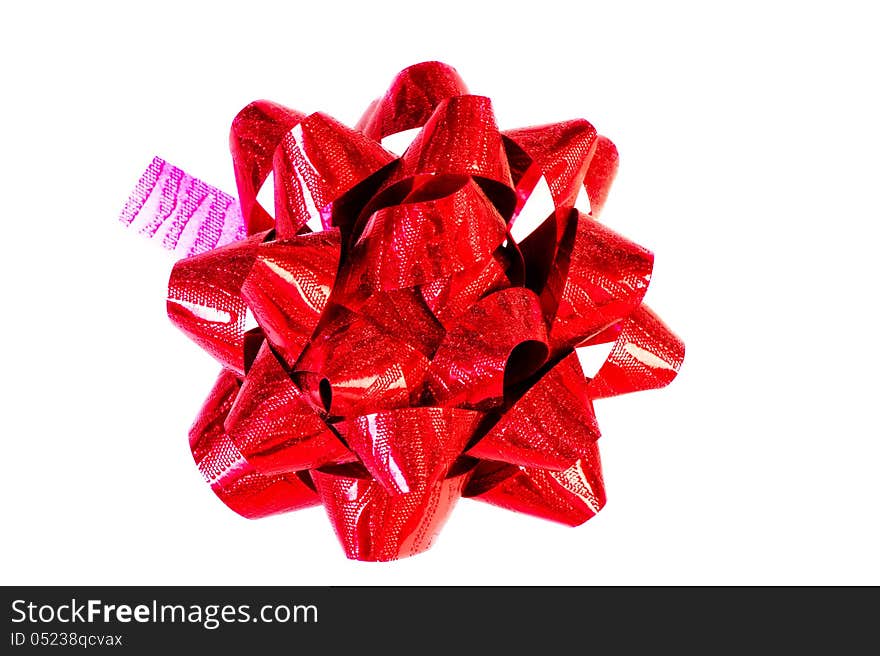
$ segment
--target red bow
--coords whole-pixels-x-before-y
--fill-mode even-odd
[[[652,270],[653,254],[596,222],[617,167],[617,149],[584,119],[499,132],[488,97],[470,95],[454,69],[433,61],[406,68],[352,129],[321,113],[306,115],[263,100],[249,104],[233,121],[230,141],[246,237],[176,263],[169,282],[168,311],[172,321],[224,367],[190,434],[194,459],[218,496],[234,511],[253,518],[323,503],[349,558],[389,561],[427,549],[460,495],[576,526],[593,516],[605,503],[592,399],[665,386],[674,378],[685,354],[683,344],[642,302]],[[518,244],[509,230],[541,177],[550,189],[556,211]],[[583,375],[575,347],[614,342],[610,355],[592,379]],[[402,157],[382,148],[381,139],[410,128],[422,128]],[[270,173],[274,176],[275,218],[256,199]],[[592,211],[584,215],[573,206],[583,186]],[[247,330],[248,312],[258,327]]]

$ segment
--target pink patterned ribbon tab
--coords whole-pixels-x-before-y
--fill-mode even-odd
[[[183,258],[205,252],[244,238],[246,230],[237,199],[224,192],[193,177],[156,156],[140,179],[127,201],[119,220],[148,238],[156,240],[164,247]]]

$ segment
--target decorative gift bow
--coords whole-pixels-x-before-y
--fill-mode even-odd
[[[264,100],[247,105],[233,120],[230,140],[239,201],[156,158],[123,210],[122,220],[186,256],[175,264],[169,283],[168,314],[178,327],[224,366],[190,433],[193,458],[216,494],[234,511],[251,518],[323,504],[349,559],[392,560],[428,549],[460,495],[575,526],[589,519],[605,504],[592,399],[665,386],[676,374],[685,353],[683,344],[642,302],[652,270],[653,254],[596,222],[618,164],[615,146],[583,120],[498,132],[488,98],[469,94],[454,68],[430,61],[403,70],[352,130],[322,113],[306,115]],[[511,225],[542,176],[549,187],[556,210],[519,244],[510,236]],[[574,348],[612,342],[614,347],[593,379],[584,376]],[[384,137],[419,126],[422,130],[399,159],[379,145]],[[270,172],[274,176],[275,218],[256,199]],[[592,212],[573,209],[581,186],[585,188]],[[258,327],[246,329],[250,312]]]

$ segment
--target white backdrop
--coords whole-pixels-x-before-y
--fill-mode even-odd
[[[24,584],[880,584],[878,488],[876,252],[878,232],[878,122],[876,21],[865,3],[740,2],[723,12],[701,3],[461,2],[424,3],[213,3],[181,9],[178,2],[9,4],[0,11],[3,252],[3,357],[0,583]],[[216,364],[173,328],[165,316],[164,293],[173,257],[116,223],[123,201],[155,153],[217,187],[236,193],[226,139],[232,116],[251,99],[268,98],[305,111],[322,110],[350,124],[401,68],[431,58],[456,66],[473,93],[491,96],[502,129],[584,116],[619,145],[622,166],[602,218],[611,227],[656,252],[656,266],[647,301],[686,341],[688,352],[680,377],[667,389],[596,402],[609,503],[597,517],[575,530],[468,501],[460,502],[434,548],[420,556],[387,565],[346,561],[321,508],[249,522],[226,509],[202,481],[188,453],[186,432],[217,372]]]

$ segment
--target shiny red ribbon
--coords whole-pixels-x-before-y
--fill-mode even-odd
[[[197,209],[179,218],[178,192],[205,211],[190,233],[201,240],[174,266],[169,283],[168,314],[176,325],[224,366],[190,433],[193,457],[215,493],[234,511],[251,518],[323,504],[349,559],[392,560],[427,549],[460,496],[576,526],[593,516],[605,503],[592,399],[665,386],[676,375],[685,354],[682,342],[642,302],[652,272],[653,254],[596,222],[617,168],[617,149],[584,119],[500,132],[488,98],[470,95],[454,68],[433,61],[404,69],[352,129],[321,113],[308,115],[262,100],[246,106],[233,121],[230,140],[240,204],[231,220],[228,197],[200,183],[163,189],[143,225],[170,224],[181,235]],[[509,230],[541,177],[550,189],[556,210],[518,244]],[[606,361],[591,379],[583,374],[575,348],[614,342]],[[381,147],[382,138],[412,128],[422,129],[399,158]],[[142,181],[123,218],[130,223],[148,204],[153,187]],[[256,195],[271,173],[274,179],[275,217],[260,205]],[[582,214],[573,204],[584,187],[592,211]],[[245,329],[249,312],[259,327]],[[243,235],[234,230],[239,208]]]

